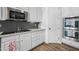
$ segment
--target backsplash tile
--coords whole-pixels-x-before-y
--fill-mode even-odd
[[[22,29],[23,30],[29,29],[32,28],[33,24],[29,23],[31,22],[27,22],[15,21],[0,21],[1,26],[0,29],[0,33],[1,31],[5,32],[9,32],[16,31],[18,27]]]

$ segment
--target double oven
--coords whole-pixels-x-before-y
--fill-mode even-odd
[[[79,17],[77,18],[70,18],[64,19],[64,36],[67,37],[73,38],[79,41]]]

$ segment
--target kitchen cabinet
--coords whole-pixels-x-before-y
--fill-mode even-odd
[[[21,9],[19,10],[26,11],[28,12],[29,8],[27,7],[20,7]]]
[[[29,21],[32,22],[41,22],[42,18],[42,7],[29,7]]]
[[[33,48],[39,45],[40,43],[40,34],[37,34],[40,32],[33,32],[32,35],[32,48]]]
[[[8,16],[8,11],[7,7],[1,7],[0,9],[0,13],[1,13],[0,16],[1,20],[5,20],[8,19],[9,15]],[[20,10],[23,12],[26,11],[27,12],[28,11],[28,7],[10,7],[12,8]],[[1,10],[2,10],[3,11],[1,11]]]
[[[36,31],[38,32],[33,32],[32,35],[32,48],[33,48],[39,45],[45,41],[45,32],[43,31]]]
[[[7,7],[3,7],[1,8],[2,10],[2,16],[1,20],[5,20],[9,18],[8,17]]]
[[[6,12],[7,8],[5,7],[0,7],[0,20],[3,20],[7,19],[7,10]]]
[[[1,38],[1,50],[4,51],[19,51],[19,47],[20,49],[19,44],[19,36],[12,36],[8,37],[5,37]]]
[[[45,42],[45,31],[41,31],[39,32],[40,34],[40,43],[41,43]]]
[[[45,41],[45,30],[37,30],[39,31],[26,32],[20,34],[20,33],[16,35],[16,33],[13,35],[7,36],[7,35],[3,37],[0,38],[1,46],[0,44],[1,51],[26,51],[30,50],[35,47],[39,45]]]
[[[41,22],[42,20],[43,14],[42,7],[38,7],[36,12],[37,14],[37,22]]]
[[[12,8],[20,10],[23,12],[26,11],[28,11],[29,8],[27,7],[12,7]]]
[[[27,34],[20,35],[20,51],[26,51],[31,49],[31,33],[25,33]]]
[[[70,17],[75,16],[79,16],[79,7],[63,7],[62,10],[62,17]]]
[[[3,51],[16,51],[16,47],[17,46],[13,45],[13,42],[15,42],[15,40],[11,41],[9,41],[2,44],[2,45],[4,49]],[[14,43],[14,44],[15,44],[16,43]],[[13,46],[13,47],[12,48],[12,46]]]
[[[28,21],[33,22],[41,22],[43,13],[42,11],[42,7],[10,7],[12,8],[20,10],[23,12],[25,11],[28,12]],[[2,8],[2,16],[1,20],[4,20],[8,19],[8,14],[7,7],[4,7],[0,8],[1,10]]]

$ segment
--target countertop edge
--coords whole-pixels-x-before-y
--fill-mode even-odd
[[[0,35],[0,39],[1,38],[12,36],[23,34],[30,33],[38,31],[46,30],[44,29],[32,29],[34,30],[30,29],[30,31],[23,32],[15,33],[10,34]]]

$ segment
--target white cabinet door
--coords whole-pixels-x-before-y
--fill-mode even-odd
[[[29,21],[34,22],[35,22],[35,21],[37,18],[36,12],[36,8],[34,7],[29,7],[29,18],[30,16]]]
[[[39,40],[33,41],[32,42],[32,48],[33,48],[39,45],[40,43],[40,38]]]
[[[37,19],[37,20],[35,21],[40,22],[42,21],[43,13],[42,7],[37,7],[36,11]]]
[[[34,22],[40,22],[42,19],[42,8],[40,7],[29,7],[29,18],[30,16],[29,21]]]
[[[44,42],[45,38],[45,31],[36,31],[38,32],[33,32],[32,35],[32,48],[33,48],[39,45]]]
[[[39,31],[35,31],[37,32],[32,32],[32,48],[33,48],[39,45],[40,43],[40,35]]]
[[[62,23],[62,19],[61,15],[62,17],[61,11],[62,11],[60,7],[49,7],[48,10],[48,27],[47,25],[48,30],[47,28],[48,33],[48,37],[47,40],[48,38],[48,43],[61,43],[62,33],[62,25],[63,21]]]
[[[7,7],[2,7],[2,19],[0,20],[4,20],[8,19],[8,16]]]
[[[40,33],[40,43],[46,42],[45,41],[45,31],[40,31],[39,35]]]
[[[1,50],[4,51],[19,51],[19,43],[16,42],[20,42],[17,40],[19,40],[19,36],[9,36],[11,37],[7,37],[1,38]]]
[[[28,11],[28,7],[12,7],[12,8],[20,10],[23,12],[26,11]]]
[[[31,34],[29,33],[25,33],[27,34],[20,35],[20,50],[22,51],[26,51],[31,49]]]

